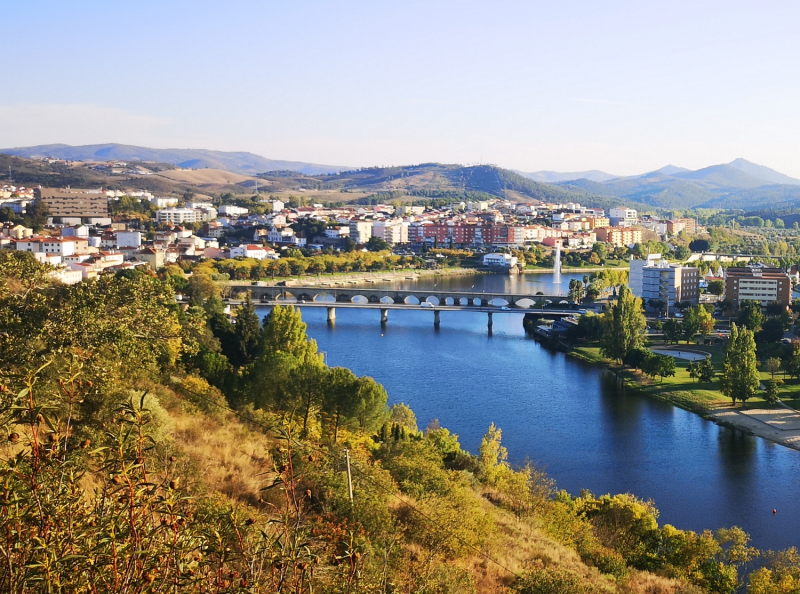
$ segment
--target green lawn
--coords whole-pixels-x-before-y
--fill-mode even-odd
[[[690,377],[687,369],[689,362],[676,358],[676,375],[672,377],[651,379],[638,371],[620,367],[615,363],[608,366],[619,376],[624,379],[627,385],[638,390],[647,395],[669,401],[679,406],[702,414],[715,409],[731,406],[731,401],[720,392],[718,379],[709,384],[701,384]],[[595,344],[584,344],[573,349],[572,355],[591,363],[609,363],[601,356],[599,347]],[[800,404],[800,380],[788,380],[782,388],[782,397],[790,407],[797,408]],[[687,349],[709,353],[716,369],[720,371],[724,355],[724,345],[691,345],[685,345]],[[742,409],[763,408],[772,408],[780,406],[768,404],[762,397],[756,397],[749,400]],[[646,346],[664,347],[661,341]],[[769,373],[762,373],[762,381],[770,378]],[[793,396],[787,399],[786,394]]]

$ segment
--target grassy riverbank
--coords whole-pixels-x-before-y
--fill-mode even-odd
[[[597,344],[583,344],[570,350],[569,355],[593,364],[604,364],[620,378],[629,389],[633,389],[646,396],[660,399],[719,423],[735,427],[777,443],[800,450],[800,425],[796,419],[800,416],[786,408],[797,409],[800,405],[800,380],[786,379],[781,388],[782,403],[770,404],[760,396],[752,398],[744,404],[732,405],[730,400],[720,392],[718,379],[710,383],[700,383],[689,376],[687,360],[676,359],[676,372],[674,377],[651,379],[638,370],[626,368],[604,358]],[[721,370],[724,354],[724,345],[677,345],[666,347],[660,343],[650,343],[648,347],[669,348],[676,351],[685,350],[708,353],[718,374]],[[761,372],[762,383],[771,378],[770,373]]]

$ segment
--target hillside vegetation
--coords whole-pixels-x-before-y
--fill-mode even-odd
[[[600,206],[621,203],[616,199],[601,195],[594,195],[582,189],[561,187],[551,184],[534,181],[512,171],[489,165],[468,166],[428,163],[409,166],[367,168],[320,176],[304,176],[287,172],[266,172],[260,176],[276,190],[290,190],[307,189],[320,191],[359,192],[386,196],[387,200],[405,196],[434,198],[445,197],[456,199],[458,194],[473,193],[484,193],[495,197],[526,201],[563,202],[575,201]]]

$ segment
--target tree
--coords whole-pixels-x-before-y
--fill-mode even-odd
[[[569,297],[573,302],[578,303],[582,302],[585,296],[584,285],[582,281],[577,279],[571,279],[569,285]]]
[[[622,361],[628,352],[643,345],[642,331],[646,328],[646,320],[642,310],[641,299],[634,296],[626,285],[621,285],[618,299],[609,312],[605,314],[603,321],[603,330],[601,334],[601,351],[605,357]]]
[[[321,262],[315,259],[309,266],[308,271],[312,274],[316,275],[320,275],[325,269],[325,265]]]
[[[774,379],[776,374],[781,368],[781,359],[774,357],[767,359],[764,366],[766,371],[770,374],[772,379]]]
[[[51,214],[47,205],[43,200],[35,200],[32,205],[28,210],[27,214],[24,219],[25,224],[30,227],[35,231],[40,231],[47,223],[48,218]]]
[[[680,261],[684,261],[688,259],[691,254],[691,250],[686,246],[681,245],[676,247],[675,252],[674,251],[676,260]]]
[[[410,431],[417,432],[418,428],[416,416],[412,409],[407,405],[403,403],[397,403],[392,406],[390,410],[390,417],[389,421],[405,427]]]
[[[305,357],[298,366],[290,372],[289,379],[290,394],[294,396],[295,407],[299,406],[302,410],[303,418],[301,437],[308,437],[308,424],[312,408],[322,405],[328,383],[329,369],[323,364],[322,356],[316,353],[306,352]]]
[[[753,332],[759,331],[764,321],[764,316],[762,312],[762,307],[760,302],[755,300],[742,300],[740,303],[740,308],[738,318],[739,324],[746,327]]]
[[[207,300],[213,296],[219,297],[221,294],[220,286],[215,282],[209,274],[196,272],[188,279],[185,291],[190,298],[192,305],[203,305]]]
[[[358,389],[357,394],[358,402],[355,415],[359,423],[361,429],[367,431],[382,423],[386,415],[386,406],[388,399],[387,393],[383,386],[375,381],[372,377],[365,376],[358,379]]]
[[[707,336],[714,331],[715,323],[712,314],[704,306],[699,306],[697,313],[698,326],[699,332],[703,337]]]
[[[502,430],[493,423],[491,423],[481,442],[478,458],[481,472],[489,484],[493,484],[498,474],[503,467],[507,466],[508,451],[505,447],[501,445],[502,437]]]
[[[696,364],[697,376],[700,382],[705,383],[711,383],[715,376],[715,370],[710,357],[707,357]]]
[[[623,363],[628,366],[633,368],[642,369],[646,361],[653,356],[652,352],[645,348],[635,348],[628,352],[623,360]]]
[[[713,280],[708,283],[708,292],[714,295],[719,296],[723,295],[725,290],[724,281],[720,280]]]
[[[235,366],[239,367],[252,363],[259,354],[261,347],[261,321],[252,302],[248,293],[243,304],[235,311],[236,321],[234,328],[234,332],[237,348],[237,354],[230,362]]]
[[[800,342],[794,341],[791,346],[791,352],[788,358],[783,361],[782,365],[784,372],[789,374],[790,377],[795,378],[800,377]]]
[[[689,249],[693,252],[706,252],[710,250],[710,245],[708,240],[702,239],[695,239],[689,243]]]
[[[377,252],[387,250],[391,250],[391,244],[383,239],[377,236],[373,236],[369,238],[366,244],[367,249],[372,252]]]
[[[676,319],[672,318],[663,322],[663,331],[666,342],[670,343],[674,342],[677,343],[683,334],[683,330],[681,322]]]
[[[699,377],[699,364],[691,360],[687,366],[687,370],[689,375],[693,380],[697,380]]]
[[[770,318],[764,322],[761,330],[756,333],[756,340],[760,343],[774,343],[780,341],[784,335],[784,328],[782,320],[778,318]]]
[[[316,341],[309,339],[306,333],[307,326],[302,320],[300,309],[290,305],[288,306],[275,305],[269,314],[265,319],[261,335],[262,345],[263,350],[270,353],[283,352],[299,359],[304,359],[307,351],[317,352]]]
[[[657,373],[661,378],[662,383],[665,377],[671,377],[675,376],[676,370],[676,365],[675,360],[672,356],[666,355],[656,355],[655,358],[657,362],[657,368],[656,366]]]
[[[737,400],[744,403],[756,393],[760,385],[760,375],[757,367],[756,348],[753,331],[747,328],[737,328],[736,324],[731,324],[731,335],[725,353],[721,378],[721,390],[735,405]]]
[[[334,443],[338,442],[338,435],[341,419],[355,416],[360,402],[358,396],[358,378],[348,368],[336,367],[330,369],[328,377],[328,384],[323,395],[322,410],[334,419]]]
[[[765,382],[765,399],[768,403],[773,404],[777,403],[779,399],[779,386],[782,380],[777,380],[773,378]]]
[[[704,308],[698,306],[691,307],[685,311],[682,323],[682,331],[683,337],[686,341],[688,345],[700,329],[700,311],[707,315],[708,315]]]

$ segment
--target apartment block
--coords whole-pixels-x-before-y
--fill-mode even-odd
[[[632,259],[630,262],[629,285],[634,296],[642,298],[645,305],[652,300],[661,302],[671,308],[675,303],[688,301],[696,305],[699,301],[699,285],[700,277],[698,269],[670,263],[662,259],[660,254],[650,254],[646,260]]]
[[[34,192],[35,201],[40,201],[46,205],[51,215],[53,224],[110,224],[108,200],[105,194],[99,191],[72,189],[36,188]]]
[[[737,310],[742,300],[755,300],[760,302],[763,306],[776,303],[787,307],[791,302],[791,284],[788,274],[779,268],[772,268],[756,265],[743,267],[731,267],[725,270],[724,280],[725,284],[725,298],[731,301],[733,309]]]
[[[609,210],[609,217],[611,225],[617,227],[628,227],[636,225],[638,222],[638,214],[636,210],[627,208],[613,208]]]
[[[619,227],[603,227],[595,229],[596,236],[598,241],[602,241],[610,244],[616,247],[626,247],[636,243],[642,243],[642,231],[638,229]]]

